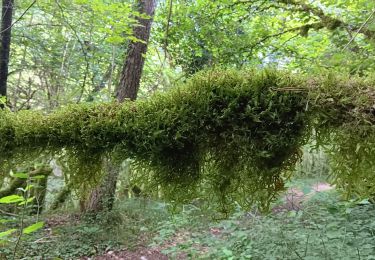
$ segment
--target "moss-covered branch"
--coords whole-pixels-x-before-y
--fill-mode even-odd
[[[44,204],[47,186],[47,182],[48,176],[52,173],[52,169],[47,166],[43,166],[28,172],[29,179],[15,177],[11,182],[7,188],[0,190],[0,198],[7,196],[13,195],[18,193],[20,188],[25,189],[28,184],[32,181],[32,186],[31,190],[30,197],[34,197],[30,211],[31,214],[37,214],[41,212],[43,208]],[[10,205],[5,205],[6,208]]]
[[[37,147],[42,147],[46,151],[56,151],[65,156],[75,172],[80,173],[81,179],[88,171],[93,171],[94,165],[101,162],[101,154],[111,152],[121,159],[132,158],[139,171],[139,176],[145,181],[153,179],[160,183],[167,183],[167,187],[163,192],[167,195],[171,190],[186,193],[187,184],[197,183],[204,176],[209,177],[210,181],[205,183],[207,189],[213,189],[222,194],[245,189],[264,197],[270,196],[271,191],[279,190],[283,188],[280,172],[293,167],[300,154],[300,147],[306,143],[312,134],[312,128],[316,129],[317,138],[328,142],[333,133],[348,126],[357,127],[367,134],[374,132],[375,117],[374,112],[375,97],[374,80],[327,75],[307,78],[288,73],[267,70],[259,72],[252,70],[234,71],[209,71],[197,75],[184,85],[169,92],[156,95],[148,99],[135,102],[73,105],[61,109],[48,115],[38,112],[0,113],[0,151],[4,159],[7,154],[26,153]],[[146,174],[144,170],[148,170],[152,177]]]
[[[8,186],[8,187],[5,188],[0,190],[0,198],[7,196],[13,195],[13,194],[17,193],[17,189],[20,188],[25,188],[26,186],[27,179],[18,178],[14,178]],[[40,175],[45,176],[46,179],[50,174],[52,170],[48,167],[43,167],[32,171],[28,173],[30,177],[38,176]]]

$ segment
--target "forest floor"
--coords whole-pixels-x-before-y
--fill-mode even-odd
[[[320,180],[304,180],[293,181],[269,214],[263,215],[255,211],[246,211],[238,210],[226,219],[216,220],[211,217],[216,213],[203,211],[196,207],[186,207],[183,212],[172,213],[166,209],[165,203],[150,201],[129,201],[122,203],[112,213],[101,216],[94,221],[80,218],[78,214],[56,214],[47,216],[46,224],[43,230],[22,240],[16,259],[80,259],[84,260],[99,259],[138,259],[142,260],[165,259],[375,259],[375,206],[367,202],[343,201],[340,194],[335,188]],[[0,248],[0,256],[11,256],[14,244]]]
[[[91,257],[85,257],[82,259],[89,260],[93,259],[98,260],[114,259],[119,260],[131,260],[135,259],[146,260],[164,260],[170,258],[162,252],[169,248],[176,247],[187,242],[191,239],[189,232],[175,233],[173,237],[160,246],[146,247],[141,246],[135,250],[131,251],[129,250],[109,251],[102,255]],[[310,184],[309,191],[306,195],[299,186],[289,187],[280,200],[283,202],[272,208],[272,213],[277,214],[283,212],[298,211],[303,210],[304,204],[315,195],[318,193],[333,190],[335,187],[325,182],[318,182]],[[219,228],[212,228],[209,230],[213,237],[219,236],[224,231]],[[189,259],[189,256],[185,253],[180,253],[174,256],[174,259]],[[209,250],[203,247],[197,249],[202,253],[207,253]]]
[[[159,260],[169,259],[169,257],[161,252],[169,249],[170,248],[177,247],[185,243],[191,239],[189,232],[180,232],[175,234],[169,240],[158,246],[150,247],[144,247],[140,246],[138,249],[131,251],[127,250],[111,251],[99,256],[82,258],[88,260],[92,259],[99,260],[111,259],[124,260],[130,260],[134,259],[147,260]],[[303,190],[299,186],[289,187],[280,200],[283,202],[272,208],[272,213],[277,214],[281,212],[299,211],[303,209],[304,204],[317,193],[329,191],[334,189],[334,187],[324,182],[317,182],[310,185],[309,191],[306,195]],[[213,237],[220,236],[224,229],[216,228],[210,228],[209,230]],[[172,258],[177,259],[189,259],[189,256],[185,253],[178,253]],[[200,248],[197,248],[202,254],[207,253],[209,249],[201,246]]]

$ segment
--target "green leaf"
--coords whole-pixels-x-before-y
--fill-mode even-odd
[[[18,204],[18,205],[22,206],[20,205],[24,205],[27,204],[31,202],[36,198],[34,197],[30,197],[32,198],[28,198],[28,199],[23,201]]]
[[[28,174],[24,173],[11,173],[11,175],[10,173],[11,177],[23,179],[28,179],[29,175],[28,177]]]
[[[32,180],[44,179],[46,176],[44,175],[39,175],[31,177]]]
[[[9,235],[15,232],[17,229],[12,229],[2,232],[0,232],[0,239]]]
[[[23,229],[23,234],[29,234],[36,231],[40,229],[44,226],[44,222],[38,222],[36,223],[31,225]]]
[[[6,104],[6,97],[4,96],[0,96],[0,104],[4,104],[2,105]]]
[[[13,221],[14,220],[6,219],[0,219],[0,224],[8,223]]]
[[[34,187],[34,185],[30,184],[29,186],[28,184],[24,190],[24,192],[28,191]]]
[[[233,255],[233,252],[230,250],[226,248],[225,248],[221,251],[225,254],[224,255],[228,257]]]
[[[7,197],[0,198],[0,204],[9,204],[16,203],[24,201],[24,198],[22,196],[16,195],[11,195],[9,196],[5,196]]]

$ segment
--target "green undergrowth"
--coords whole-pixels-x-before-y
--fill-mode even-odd
[[[89,257],[103,254],[109,251],[121,250],[134,250],[139,247],[147,246],[151,241],[152,237],[156,234],[158,223],[171,216],[165,204],[154,201],[149,201],[138,199],[123,202],[115,207],[111,212],[97,214],[94,221],[91,217],[85,217],[70,213],[66,211],[59,213],[45,214],[42,216],[46,223],[44,229],[28,236],[24,236],[21,241],[15,259],[80,259],[85,256]],[[0,249],[0,259],[12,259],[14,248],[13,238],[11,237],[9,242],[1,244]],[[10,227],[11,222],[6,223],[0,223],[1,228],[4,226]]]
[[[100,215],[94,221],[62,214],[46,216],[46,228],[30,236],[25,236],[21,242],[16,259],[78,259],[84,256],[89,257],[101,255],[108,251],[125,250],[134,250],[145,247],[163,252],[171,259],[243,259],[373,259],[375,251],[375,223],[373,219],[375,206],[366,202],[358,203],[342,200],[341,193],[334,190],[318,193],[308,198],[301,209],[263,215],[256,210],[245,211],[239,207],[226,219],[215,218],[215,207],[207,208],[194,205],[185,205],[181,211],[172,213],[168,209],[168,204],[142,199],[131,199],[116,206],[113,212]],[[309,193],[306,187],[317,181],[304,179],[290,184]],[[12,255],[13,243],[0,247],[0,256],[8,256]]]
[[[0,166],[6,171],[34,157],[47,156],[58,158],[70,183],[80,189],[89,182],[96,183],[101,179],[103,158],[110,156],[114,162],[120,163],[129,157],[133,163],[133,183],[176,202],[185,203],[198,198],[204,198],[214,202],[225,212],[233,210],[236,203],[249,207],[255,203],[266,210],[279,192],[284,189],[284,181],[301,156],[301,147],[313,138],[319,146],[330,145],[325,147],[331,157],[331,162],[339,178],[336,183],[360,195],[372,194],[375,181],[373,174],[375,168],[374,93],[373,79],[328,75],[309,77],[295,75],[284,71],[266,70],[261,71],[249,70],[235,71],[229,69],[198,73],[186,83],[166,93],[157,94],[148,99],[135,102],[71,105],[47,115],[36,111],[23,111],[15,114],[7,111],[0,112]],[[348,185],[349,180],[362,180],[361,184]],[[367,188],[358,189],[364,182]]]
[[[159,248],[172,259],[179,259],[183,256],[189,259],[374,259],[375,249],[375,222],[373,218],[375,211],[375,205],[367,203],[360,205],[355,203],[342,201],[337,191],[320,192],[309,199],[300,210],[261,215],[254,211],[246,213],[239,209],[226,220],[216,221],[208,220],[202,213],[199,208],[193,208],[183,213],[172,216],[167,220],[159,224],[159,231],[152,246]]]

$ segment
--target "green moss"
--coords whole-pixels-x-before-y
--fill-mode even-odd
[[[31,151],[42,151],[61,156],[68,166],[71,177],[77,183],[93,179],[101,172],[101,160],[103,153],[110,153],[120,159],[132,158],[135,169],[134,181],[167,197],[187,201],[203,194],[225,205],[233,205],[234,200],[244,205],[260,201],[266,207],[278,191],[283,189],[282,174],[293,168],[300,155],[300,149],[309,139],[314,128],[320,145],[334,141],[339,145],[342,140],[336,132],[349,125],[359,128],[366,127],[367,131],[373,132],[374,115],[372,111],[374,87],[370,79],[335,77],[331,75],[308,78],[300,77],[281,71],[266,70],[262,71],[246,70],[241,71],[221,70],[199,73],[185,84],[166,93],[157,94],[148,99],[135,102],[71,105],[48,115],[36,112],[0,112],[0,151],[3,159],[11,152],[11,158],[24,158]]]

